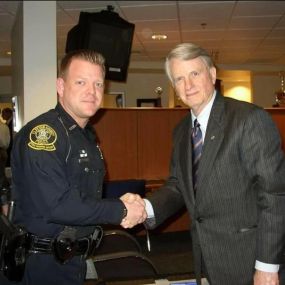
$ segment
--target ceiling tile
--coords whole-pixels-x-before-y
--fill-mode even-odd
[[[237,3],[236,7],[235,7],[233,16],[256,16],[283,15],[285,12],[285,2],[283,1],[236,1]]]
[[[154,4],[156,5],[150,5],[142,6],[122,7],[121,5],[121,11],[130,22],[153,20],[161,20],[166,19],[168,20],[177,18],[177,14],[176,7],[174,4],[170,4],[160,5]]]
[[[218,20],[221,19],[229,19],[231,15],[234,5],[235,1],[179,1],[179,10],[180,18],[181,20],[185,19],[194,18],[204,18],[209,20],[212,19]],[[211,13],[208,12],[211,11]]]
[[[163,33],[167,34],[168,31],[178,31],[179,29],[179,24],[176,18],[172,20],[159,20],[161,21],[154,20],[144,21],[140,21],[132,22],[135,24],[135,28],[136,32],[149,34],[148,35],[148,36],[153,34],[154,33]]]
[[[258,17],[233,17],[230,23],[229,28],[234,29],[249,29],[251,28],[256,29],[256,28],[260,29],[265,28],[272,29],[277,22],[278,22],[279,18],[278,16],[262,16]]]
[[[205,40],[214,40],[219,41],[223,39],[225,34],[224,30],[213,30],[209,31],[204,30],[200,31],[190,31],[182,32],[182,35],[183,41],[188,41]]]
[[[117,1],[57,1],[57,5],[61,7],[66,10],[76,10],[91,9],[96,7],[102,9],[106,9],[109,4],[115,8],[117,7],[116,2]]]
[[[227,40],[248,39],[263,39],[264,37],[268,35],[269,31],[268,29],[232,29],[227,31],[224,34],[224,39]]]

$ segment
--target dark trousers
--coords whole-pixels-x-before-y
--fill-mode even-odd
[[[18,285],[83,285],[86,273],[86,261],[83,257],[79,256],[74,257],[69,261],[64,264],[58,263],[52,255],[46,254],[33,254],[28,257],[26,265],[24,277],[21,283],[15,283]]]
[[[1,191],[2,187],[8,187],[9,183],[8,184],[8,180],[5,174],[5,169],[7,158],[7,151],[5,149],[1,148],[0,149],[0,189]]]
[[[16,285],[19,283],[12,283],[6,279],[6,278],[2,273],[0,270],[0,284],[3,285],[9,285],[16,284]]]

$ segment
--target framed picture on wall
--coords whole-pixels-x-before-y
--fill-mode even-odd
[[[138,98],[137,101],[137,107],[161,107],[161,98]]]

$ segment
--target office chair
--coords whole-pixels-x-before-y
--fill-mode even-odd
[[[156,279],[158,275],[158,271],[152,262],[147,257],[143,255],[141,247],[135,237],[125,230],[115,228],[105,227],[104,234],[100,245],[97,249],[94,257],[92,258],[94,263],[99,280],[107,281],[125,279],[136,279],[151,278]],[[145,180],[141,180],[129,179],[131,180],[109,181],[104,182],[103,187],[103,198],[118,198],[128,192],[138,194],[142,197],[145,197]]]
[[[142,249],[140,245],[136,239],[130,234],[127,232],[123,230],[117,229],[106,229],[108,230],[104,230],[104,232],[103,237],[99,246],[96,250],[96,256],[99,255],[107,254],[116,252],[129,251],[134,251],[140,253],[142,253]]]
[[[157,279],[158,275],[158,272],[155,266],[147,257],[140,253],[133,251],[123,251],[115,253],[103,254],[94,256],[93,260],[98,276],[99,280],[109,281],[114,280],[139,279],[150,278]]]
[[[125,180],[121,180],[105,181],[103,184],[103,198],[118,198],[127,193],[132,193],[137,194],[144,198],[145,194],[145,187],[146,181],[142,179],[129,179]]]
[[[96,278],[96,283],[100,281],[104,282],[103,276],[109,276],[106,271],[103,275],[101,272],[100,265],[98,270],[95,262],[97,260],[102,260],[104,256],[108,256],[110,263],[114,262],[116,263],[122,261],[118,257],[118,253],[123,252],[134,252],[138,254],[142,253],[141,247],[137,240],[130,234],[124,230],[116,229],[104,229],[104,226],[102,226],[103,230],[103,235],[101,241],[99,245],[96,249],[94,255],[87,259],[87,264],[86,281],[95,280]],[[108,266],[108,261],[103,262]],[[105,283],[97,283],[99,284],[103,284]],[[92,262],[94,265],[93,267]]]

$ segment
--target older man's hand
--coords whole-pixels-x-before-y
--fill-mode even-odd
[[[258,270],[256,270],[254,277],[254,285],[279,285],[279,281],[278,272],[274,273],[270,272],[266,272]]]

